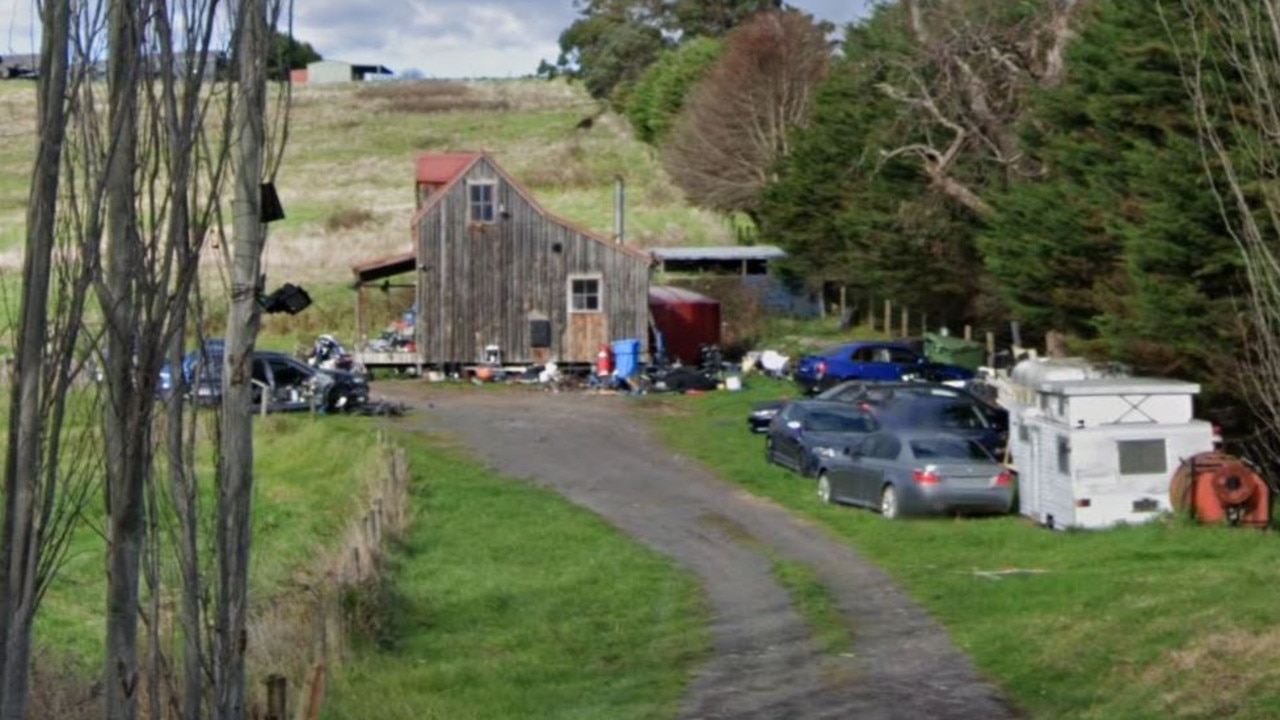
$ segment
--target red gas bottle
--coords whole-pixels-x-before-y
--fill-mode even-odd
[[[602,376],[610,375],[613,371],[613,355],[610,346],[606,343],[601,343],[596,357],[595,366],[595,371],[597,375]]]

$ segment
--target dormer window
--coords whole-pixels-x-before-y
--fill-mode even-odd
[[[496,219],[496,183],[492,181],[470,182],[468,186],[469,200],[469,222],[474,223],[493,223]]]

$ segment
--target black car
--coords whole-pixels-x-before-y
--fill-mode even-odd
[[[871,381],[846,381],[825,390],[813,399],[853,403],[871,412],[883,427],[898,429],[923,429],[944,430],[976,440],[998,457],[1003,453],[1008,438],[1008,412],[1003,408],[993,405],[965,390],[942,384],[914,381],[883,382]],[[758,402],[748,414],[748,426],[752,432],[766,432],[773,418],[789,400]]]
[[[261,408],[265,402],[267,412],[283,412],[316,409],[324,412],[349,410],[364,404],[369,399],[369,384],[362,375],[342,370],[317,368],[287,354],[273,351],[254,351],[253,356],[252,381],[254,409]],[[221,342],[213,341],[184,357],[182,372],[186,392],[194,401],[205,404],[220,403],[222,396],[222,373],[225,348]],[[167,367],[162,370],[161,389],[167,391],[172,389],[172,373]]]
[[[997,458],[1002,457],[1008,441],[1008,413],[1005,409],[988,403],[965,391],[952,387],[921,383],[892,388],[870,388],[860,395],[853,396],[849,400],[872,413],[883,427],[898,430],[919,430],[942,431],[975,441]]]
[[[871,413],[853,404],[820,400],[798,400],[785,404],[771,421],[766,438],[766,461],[788,467],[803,476],[810,476],[818,466],[820,459],[845,453],[850,445],[858,444],[866,435],[879,429],[879,424]]]

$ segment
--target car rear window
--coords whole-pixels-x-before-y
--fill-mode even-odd
[[[920,438],[911,440],[909,444],[915,458],[922,460],[971,460],[992,461],[990,454],[978,443],[960,438],[943,438]]]
[[[806,428],[813,431],[822,432],[871,432],[876,429],[874,420],[865,414],[854,412],[842,412],[838,410],[817,410],[810,413],[806,420]]]

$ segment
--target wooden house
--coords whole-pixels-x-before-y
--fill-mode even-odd
[[[400,360],[363,355],[367,365],[410,364],[433,367],[497,361],[517,365],[554,361],[568,364],[592,363],[601,344],[632,337],[647,345],[651,255],[552,215],[538,204],[531,194],[484,152],[421,155],[416,170],[417,211],[412,223],[414,248],[411,253],[354,267],[362,300],[366,288],[397,273],[414,272],[415,299],[412,349],[402,348]],[[367,322],[361,310],[359,323]],[[417,358],[402,357],[408,351]]]

